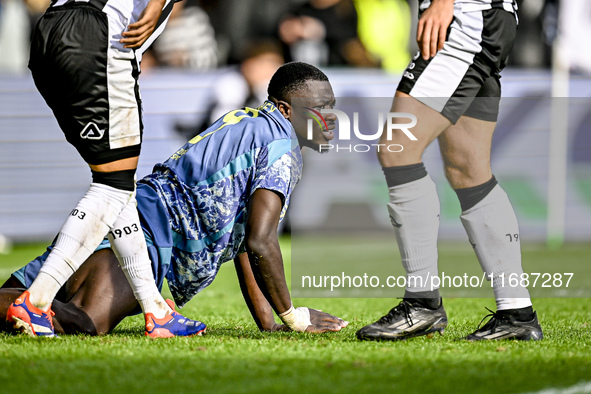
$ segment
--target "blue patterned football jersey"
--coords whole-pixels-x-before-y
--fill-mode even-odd
[[[163,163],[155,165],[153,173],[138,182],[137,195],[138,207],[149,246],[157,248],[161,269],[165,268],[167,281],[177,304],[181,306],[209,284],[215,277],[222,263],[231,260],[243,249],[249,197],[259,188],[277,191],[284,199],[282,218],[288,205],[292,190],[301,177],[302,159],[295,132],[273,103],[268,101],[258,109],[248,108],[227,113],[202,133],[191,140]]]
[[[239,253],[244,251],[245,225],[248,214],[249,197],[259,188],[272,190],[283,196],[282,220],[289,203],[291,192],[301,177],[302,158],[296,136],[289,121],[284,118],[274,104],[268,101],[258,109],[247,108],[230,112],[218,120],[206,130],[191,140],[163,163],[156,165],[152,173],[138,182],[136,199],[157,285],[160,289],[165,276],[177,306],[181,306],[210,284],[217,274],[222,263],[233,259]],[[28,288],[52,249],[51,245],[45,253],[13,274]],[[110,248],[109,242],[106,238],[96,250]]]

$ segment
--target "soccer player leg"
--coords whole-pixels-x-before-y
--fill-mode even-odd
[[[507,195],[493,177],[490,181],[476,187],[456,190],[463,206],[461,220],[483,270],[488,278],[491,279],[497,306],[497,311],[488,323],[466,338],[471,340],[492,339],[542,339],[542,332],[532,305],[527,288],[523,286],[519,232],[516,216]],[[482,199],[472,206],[468,202],[478,200],[474,195],[479,195]]]
[[[201,322],[188,319],[176,312],[171,300],[164,300],[157,287],[155,278],[142,229],[140,225],[135,198],[133,198],[124,209],[109,233],[109,239],[123,271],[127,279],[135,297],[139,303],[145,316],[146,326],[146,335],[153,337],[167,337],[201,335],[205,330],[205,325]]]
[[[462,209],[461,220],[483,270],[492,283],[498,310],[486,325],[470,335],[468,339],[499,339],[503,338],[522,339],[541,339],[542,334],[527,289],[522,284],[521,277],[522,273],[520,242],[517,218],[507,195],[498,184],[490,169],[490,149],[495,122],[482,120],[470,117],[462,117],[455,126],[451,127],[440,136],[439,141],[445,167],[446,176],[458,195]]]
[[[448,119],[419,101],[401,92],[397,92],[391,112],[414,114],[419,122],[410,131],[417,140],[412,140],[400,130],[393,131],[392,140],[405,147],[402,152],[378,151],[378,157],[382,166],[389,192],[390,201],[387,208],[393,225],[403,264],[407,277],[407,282],[405,298],[416,298],[422,303],[431,307],[438,307],[440,303],[438,289],[429,279],[438,276],[437,263],[437,242],[440,207],[436,187],[426,170],[421,158],[424,150],[450,123]],[[387,133],[382,133],[382,140],[389,138]]]
[[[29,334],[35,336],[53,336],[54,329],[51,320],[52,312],[50,306],[58,291],[68,279],[92,253],[102,240],[133,195],[132,191],[119,189],[102,183],[93,182],[84,196],[70,214],[57,236],[54,247],[40,271],[37,277],[26,292],[9,308],[7,319]]]
[[[24,286],[15,278],[12,275],[2,286],[0,289],[0,331],[7,332],[11,332],[13,324],[6,320],[8,309],[16,299],[22,294]]]
[[[126,317],[138,312],[138,303],[135,297],[126,277],[120,267],[119,262],[113,250],[108,248],[93,253],[80,268],[68,281],[65,287],[68,301],[66,306],[76,308],[87,314],[93,324],[96,334],[100,335],[109,333]],[[67,333],[80,329],[80,322],[70,319],[68,315],[62,314],[59,308],[54,307],[57,319]]]
[[[68,280],[64,286],[60,289],[52,303],[51,309],[55,314],[52,319],[56,333],[98,335],[109,333],[123,318],[132,314],[138,305],[125,276],[119,266],[117,258],[110,248],[106,248],[94,252]],[[48,251],[12,274],[10,278],[3,284],[0,290],[0,316],[5,316],[8,308],[22,292],[37,276],[41,267],[52,249],[53,244]]]
[[[58,293],[52,304],[52,309],[55,314],[54,319],[55,331],[67,334],[103,335],[111,332],[122,319],[132,314],[138,305],[123,273],[119,266],[117,258],[110,248],[106,248],[93,253],[68,280]]]
[[[438,258],[437,245],[439,222],[440,206],[435,184],[427,173],[423,163],[413,165],[385,168],[384,171],[388,186],[390,201],[387,206],[400,252],[402,263],[407,276],[405,298],[417,299],[417,302],[436,308],[440,304],[438,289],[430,279],[438,276],[437,262]]]
[[[405,147],[404,151],[398,153],[379,151],[378,156],[382,165],[389,191],[390,200],[388,207],[403,265],[407,276],[406,289],[403,301],[380,320],[361,329],[356,335],[361,339],[403,339],[430,334],[436,331],[443,332],[447,324],[447,320],[438,291],[439,284],[434,280],[438,275],[437,261],[438,257],[437,246],[440,207],[436,187],[421,161],[422,152],[426,147],[449,123],[443,116],[412,98],[397,93],[392,112],[403,112],[415,114],[421,121],[411,131],[418,141],[410,141],[400,134],[392,136]]]
[[[162,318],[173,310],[166,303],[157,288],[143,232],[140,224],[134,196],[124,208],[109,234],[109,240],[132,289],[135,296],[145,314],[150,313],[157,318]]]

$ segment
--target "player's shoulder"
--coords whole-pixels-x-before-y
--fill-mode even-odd
[[[271,165],[285,155],[288,156],[296,155],[296,149],[299,153],[299,147],[295,133],[290,122],[286,119],[272,101],[265,101],[262,105],[256,108],[246,108],[235,115],[240,116],[245,116],[244,126],[241,132],[239,145],[246,146],[253,150],[257,151],[261,158],[264,158],[267,166]]]
[[[291,135],[291,124],[283,115],[274,103],[268,100],[260,106],[256,108],[246,108],[243,110],[250,112],[252,115],[251,120],[255,122],[257,121],[266,123],[269,129],[274,129],[287,135]]]
[[[247,107],[229,112],[221,118],[217,127],[222,128],[227,127],[229,134],[231,129],[240,129],[240,139],[245,140],[253,140],[259,146],[268,144],[276,140],[285,139],[291,139],[293,135],[292,130],[291,123],[286,119],[272,102],[266,101],[264,104],[256,108]]]
[[[295,136],[292,126],[289,120],[286,119],[274,103],[270,101],[265,101],[262,106],[258,107],[257,110],[265,117],[269,119],[269,126],[272,128],[276,128],[281,137],[287,139],[293,139]]]
[[[261,107],[255,108],[248,107],[228,112],[217,120],[207,129],[192,139],[168,159],[170,163],[175,163],[180,160],[192,162],[204,167],[207,162],[210,169],[223,166],[239,157],[255,157],[272,151],[271,157],[275,158],[291,150],[293,144],[298,142],[292,130],[291,124],[271,102],[265,102]]]

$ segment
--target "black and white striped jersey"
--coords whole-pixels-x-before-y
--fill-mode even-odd
[[[517,5],[515,0],[455,0],[455,4],[461,4],[463,12],[477,11],[488,10],[494,8],[502,8],[509,12],[515,12],[517,9]],[[419,0],[419,7],[420,11],[426,10],[431,4],[431,0]]]
[[[123,44],[118,41],[122,38],[121,33],[126,30],[127,26],[139,20],[141,14],[146,7],[150,0],[52,0],[50,7],[57,7],[74,4],[87,4],[93,6],[107,14],[109,22],[109,27],[110,43],[112,47],[124,52],[128,52],[131,50],[123,48]],[[181,0],[166,0],[163,10],[156,27],[149,39],[139,48],[135,50],[136,56],[141,60],[141,55],[163,31],[172,10],[174,3]]]

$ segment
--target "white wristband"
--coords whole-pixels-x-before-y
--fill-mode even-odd
[[[281,319],[288,327],[294,331],[300,332],[304,332],[311,323],[309,309],[305,307],[299,307],[294,309],[293,304],[288,310],[278,315]]]

